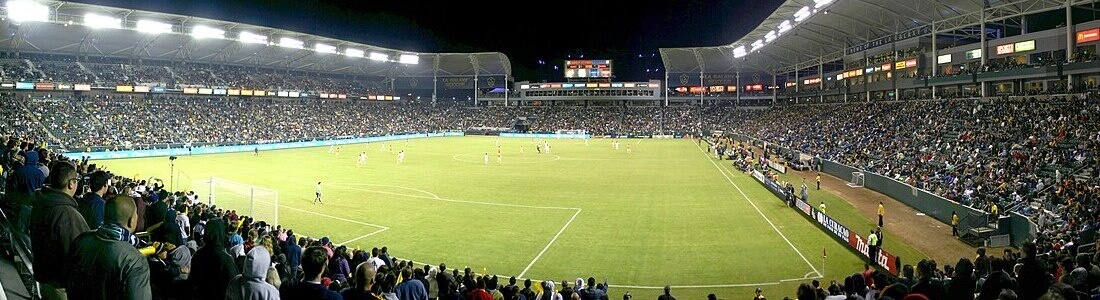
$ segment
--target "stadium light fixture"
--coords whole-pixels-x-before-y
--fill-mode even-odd
[[[399,57],[399,62],[405,64],[417,64],[419,63],[419,59],[418,55],[414,54],[401,54]]]
[[[778,34],[782,34],[792,29],[791,21],[789,20],[785,20],[779,25],[778,30]]]
[[[371,52],[369,56],[369,59],[377,61],[389,61],[389,59],[388,55],[381,53],[375,52]]]
[[[45,22],[49,20],[49,10],[48,6],[33,1],[25,0],[11,0],[6,3],[8,11],[8,17],[18,22],[30,21]]]
[[[244,43],[248,43],[267,44],[268,40],[267,36],[252,33],[246,31],[242,31],[239,35],[239,40]]]
[[[754,52],[758,50],[764,46],[764,41],[759,39],[757,40],[751,44],[752,48],[751,48],[750,52]]]
[[[800,22],[804,20],[810,16],[811,15],[810,8],[809,6],[804,6],[794,14],[795,20],[795,22]]]
[[[740,58],[746,56],[747,54],[745,47],[746,46],[740,46],[733,49],[734,58]]]
[[[225,31],[221,29],[205,26],[196,26],[192,29],[191,36],[198,38],[210,38],[225,39]]]
[[[172,32],[172,24],[151,20],[139,20],[136,24],[136,30],[142,32],[155,34],[168,33]]]
[[[336,48],[335,46],[319,43],[318,43],[314,45],[315,52],[324,53],[335,54],[336,52]]]
[[[359,49],[350,48],[346,48],[348,49],[345,49],[344,55],[348,57],[360,58],[364,57],[364,51]]]
[[[122,24],[121,19],[113,17],[100,15],[92,13],[89,13],[84,16],[84,25],[90,27],[95,28],[99,28],[122,29]]]
[[[281,37],[278,45],[282,47],[300,49],[304,47],[304,43],[302,41],[295,39],[287,37]]]
[[[775,30],[771,30],[773,31],[769,31],[765,36],[764,35],[765,43],[769,43],[776,39],[777,35],[777,34]]]
[[[833,1],[834,0],[814,0],[815,5],[814,8],[817,9],[818,9],[827,5]]]

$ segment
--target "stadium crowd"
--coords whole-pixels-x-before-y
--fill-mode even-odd
[[[514,283],[439,266],[418,267],[390,256],[385,248],[369,252],[352,250],[329,241],[295,236],[293,231],[204,204],[192,194],[167,190],[159,183],[113,176],[87,161],[70,161],[43,147],[43,143],[73,149],[99,147],[114,150],[187,143],[236,144],[346,137],[482,127],[510,128],[523,116],[534,132],[580,129],[596,134],[672,132],[691,133],[703,130],[732,130],[797,150],[881,174],[983,210],[1017,211],[1035,218],[1042,232],[1037,240],[999,258],[983,254],[940,269],[935,261],[921,260],[897,278],[870,269],[827,286],[806,283],[796,291],[798,299],[902,299],[918,293],[929,299],[998,299],[1014,294],[1021,299],[1037,299],[1045,293],[1100,295],[1100,256],[1081,246],[1100,223],[1094,214],[1100,197],[1096,151],[1100,145],[1100,106],[1095,95],[1043,99],[941,100],[790,106],[745,110],[722,106],[698,107],[480,107],[351,101],[290,100],[237,101],[222,98],[170,97],[91,99],[58,98],[42,99],[6,95],[0,103],[0,130],[36,140],[6,138],[0,161],[6,181],[3,204],[19,230],[30,233],[29,243],[34,250],[35,276],[48,293],[64,287],[71,293],[139,294],[161,299],[274,298],[300,299],[299,293],[314,293],[334,300],[339,291],[353,299],[420,300],[438,298],[473,300],[504,299],[606,299],[607,285],[594,282],[562,283],[561,291],[536,294],[523,292],[559,290],[546,281],[521,291]],[[102,272],[128,272],[125,283],[109,282],[109,275],[77,281]],[[119,253],[109,266],[82,253]]]

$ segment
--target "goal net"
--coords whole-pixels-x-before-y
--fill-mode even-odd
[[[263,221],[272,225],[279,225],[279,209],[278,204],[279,198],[278,191],[271,189],[236,182],[221,178],[213,177],[207,180],[203,180],[194,184],[196,196],[207,197],[205,202],[209,205],[225,210],[235,210],[238,215],[245,215],[253,218],[256,222]]]
[[[863,187],[864,185],[864,173],[860,172],[852,172],[851,175],[851,180],[846,184],[850,187],[856,188]]]

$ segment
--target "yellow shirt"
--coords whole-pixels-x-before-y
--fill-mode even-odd
[[[995,204],[993,204],[991,208],[991,213],[994,215],[998,215],[999,209],[997,205]]]
[[[953,214],[952,219],[952,224],[953,226],[957,225],[959,220],[958,215]]]
[[[878,215],[883,216],[885,212],[884,206],[881,204],[879,204],[878,209]]]

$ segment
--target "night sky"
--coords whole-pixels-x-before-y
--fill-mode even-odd
[[[567,6],[562,2],[471,2],[449,1],[431,2],[356,0],[350,1],[271,1],[224,0],[218,1],[116,0],[82,1],[78,2],[194,16],[278,28],[396,49],[421,52],[504,52],[511,60],[516,81],[564,81],[560,66],[566,58],[613,59],[616,81],[660,79],[663,75],[658,47],[712,46],[731,43],[753,29],[784,1],[777,0],[588,1],[572,2]]]

